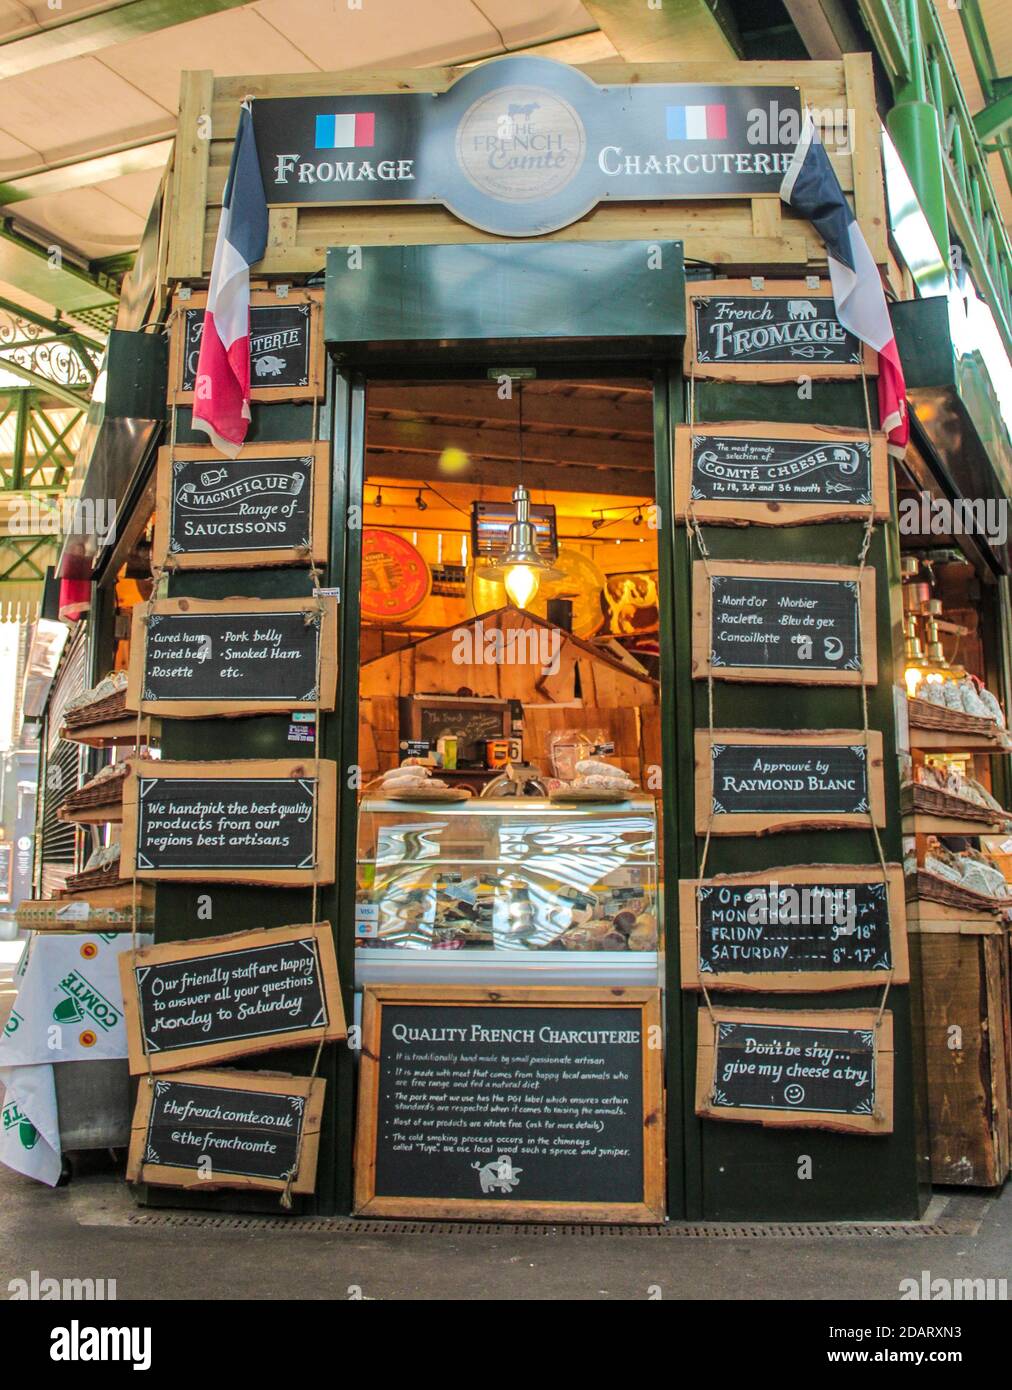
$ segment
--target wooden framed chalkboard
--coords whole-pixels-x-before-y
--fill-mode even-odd
[[[674,432],[674,503],[676,519],[684,520],[689,510],[698,521],[727,525],[793,525],[865,519],[870,514],[885,520],[890,514],[887,452],[884,434],[829,426],[750,421],[715,424],[677,425]]]
[[[829,991],[910,981],[902,866],[888,865],[885,879],[879,865],[821,865],[783,867],[679,882],[679,916],[681,979],[683,989],[789,992]]]
[[[839,379],[879,374],[877,354],[838,323],[830,283],[824,280],[815,289],[802,280],[766,280],[760,290],[749,280],[690,281],[686,286],[688,327],[684,363],[686,375],[724,380],[782,382],[804,377]]]
[[[454,736],[458,740],[457,764],[477,763],[484,765],[485,741],[509,737],[511,729],[509,700],[490,697],[416,694],[400,698],[400,733],[402,741],[425,741],[434,749],[441,736]]]
[[[874,571],[857,567],[701,560],[693,563],[692,672],[697,679],[712,675],[720,680],[835,685],[875,685],[877,678]]]
[[[172,1071],[313,1042],[339,1040],[347,1035],[331,925],[324,922],[239,932],[196,940],[165,942],[122,953],[119,957],[131,1074]]]
[[[322,397],[323,389],[322,290],[290,288],[285,296],[266,290],[252,291],[250,298],[250,400],[267,402]],[[194,292],[187,297],[175,296],[169,355],[169,400],[174,404],[190,404],[194,399],[197,369],[207,294]]]
[[[291,1192],[298,1194],[314,1192],[325,1083],[324,1079],[220,1069],[179,1071],[139,1086],[127,1162],[127,1181],[205,1191],[226,1188],[284,1191],[293,1169]]]
[[[796,829],[868,828],[872,819],[877,827],[885,824],[882,733],[873,729],[866,735],[860,730],[816,730],[776,731],[752,729],[717,729],[695,733],[695,823],[697,834],[758,835]]]
[[[262,568],[326,563],[330,489],[327,443],[247,444],[234,460],[206,446],[169,446],[158,451],[153,564],[170,569],[221,569]]]
[[[336,764],[331,760],[301,760],[249,760],[185,762],[149,761],[133,765],[124,782],[121,877],[151,880],[303,885],[335,881]]]
[[[868,1135],[891,1133],[893,1125],[893,1030],[891,1013],[871,1009],[798,1012],[715,1008],[698,1010],[696,1113],[703,1117],[787,1128],[814,1128]]]
[[[355,1175],[355,1210],[364,1215],[467,1219],[658,1222],[664,1219],[664,1140],[660,998],[658,989],[494,988],[455,986],[376,985],[365,988]]]
[[[198,600],[189,598],[156,600],[134,608],[127,699],[128,708],[170,717],[201,718],[217,715],[241,716],[304,709],[334,710],[337,670],[337,601],[333,595],[316,598]]]

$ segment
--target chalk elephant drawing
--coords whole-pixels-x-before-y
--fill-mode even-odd
[[[476,1162],[471,1165],[479,1174],[482,1193],[486,1195],[495,1190],[508,1194],[518,1185],[522,1169],[513,1167],[511,1159],[506,1156],[500,1156],[498,1160],[482,1165]]]
[[[816,307],[809,300],[788,300],[787,307],[788,316],[792,319],[811,319],[816,317],[817,313]]]

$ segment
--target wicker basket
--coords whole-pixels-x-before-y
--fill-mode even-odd
[[[120,877],[120,868],[117,862],[102,868],[83,871],[67,878],[64,888],[66,894],[82,893],[104,888],[117,887],[128,884],[131,880]]]
[[[1012,813],[999,811],[920,783],[906,783],[901,790],[901,814],[913,813],[961,820],[979,825],[984,823],[997,829],[1012,828]]]
[[[912,727],[973,735],[993,740],[1003,746],[1010,746],[1009,734],[994,721],[986,718],[975,716],[914,697],[908,700],[908,712],[909,722]]]
[[[84,728],[97,724],[124,718],[128,712],[126,704],[126,690],[125,688],[94,702],[78,706],[66,712],[64,718],[65,728],[69,730]]]
[[[129,769],[128,765],[124,763],[111,775],[105,776],[101,780],[93,779],[67,797],[56,814],[61,821],[74,821],[78,813],[100,807],[117,807],[122,805],[123,793],[123,785]]]
[[[933,873],[919,866],[915,875],[907,874],[905,880],[905,896],[908,901],[919,899],[931,901],[963,910],[992,912],[996,913],[1012,907],[1012,897],[1002,898],[991,897],[967,888]]]

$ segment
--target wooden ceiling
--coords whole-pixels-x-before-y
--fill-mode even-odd
[[[518,390],[522,390],[523,428],[523,478],[529,488],[648,497],[654,494],[653,389],[645,381],[535,381],[513,386],[513,399],[500,399],[496,382],[376,383],[367,387],[367,474],[414,480],[450,480],[500,486],[514,482],[519,473]],[[464,470],[450,474],[440,464],[446,449],[459,449],[468,457]]]

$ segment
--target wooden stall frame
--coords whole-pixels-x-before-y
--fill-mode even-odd
[[[161,448],[158,452],[155,523],[151,562],[155,569],[200,570],[267,568],[326,563],[328,555],[328,523],[330,499],[329,443],[320,442],[249,444],[244,446],[236,461],[252,464],[266,460],[291,460],[313,457],[308,547],[264,548],[170,552],[172,513],[172,465],[174,460],[221,464],[228,461],[212,447],[199,445],[172,445]]]
[[[309,379],[305,386],[275,387],[251,383],[250,398],[253,403],[314,399],[321,399],[324,393],[324,353],[322,335],[322,289],[299,289],[291,287],[284,296],[272,290],[254,289],[250,295],[250,309],[277,306],[308,305],[309,325]],[[186,310],[206,308],[207,293],[194,291],[186,299],[177,294],[173,302],[172,330],[170,334],[168,374],[170,405],[188,405],[194,403],[194,390],[184,390],[182,385],[184,363]]]
[[[329,922],[255,929],[185,941],[164,942],[120,953],[119,961],[131,1074],[174,1072],[260,1053],[298,1047],[312,1042],[341,1040],[347,1035],[332,929]],[[171,961],[214,960],[220,956],[264,946],[298,942],[309,938],[314,940],[320,981],[328,1017],[324,1025],[161,1051],[149,1052],[145,1047],[135,970]]]
[[[501,987],[398,985],[368,985],[364,991],[361,1066],[355,1149],[355,1181],[354,1208],[357,1215],[434,1219],[484,1219],[514,1221],[579,1221],[654,1223],[664,1221],[665,1203],[663,1048],[650,1046],[650,1037],[660,1038],[661,1015],[659,990],[649,988]],[[638,1005],[642,1043],[644,1199],[642,1203],[586,1203],[558,1201],[535,1202],[449,1198],[401,1198],[375,1194],[378,1097],[381,1066],[382,1009],[385,1003],[425,1005],[454,1004],[532,1006],[576,1005],[601,1009]]]
[[[697,1017],[698,1034],[695,1114],[705,1118],[757,1124],[767,1127],[799,1129],[817,1129],[865,1135],[889,1134],[893,1128],[893,1016],[888,1010],[879,1015],[877,1009],[808,1011],[729,1009],[718,1005],[711,1010],[700,1008]],[[716,1028],[723,1021],[828,1029],[840,1028],[869,1030],[874,1033],[876,1111],[866,1116],[753,1107],[736,1108],[714,1107],[711,1099],[717,1055]]]
[[[704,988],[710,993],[726,990],[761,993],[828,992],[910,982],[903,872],[901,864],[888,864],[885,882],[888,903],[891,970],[810,971],[770,970],[750,972],[731,970],[702,974],[699,969],[699,903],[696,895],[698,887],[763,886],[774,882],[782,887],[833,882],[852,885],[881,884],[884,879],[879,865],[806,864],[775,867],[754,872],[726,874],[700,879],[679,880],[679,919],[681,987],[689,991]]]
[[[801,358],[790,363],[752,362],[716,362],[698,361],[693,300],[717,297],[760,298],[778,298],[787,297],[832,299],[832,289],[828,280],[822,280],[817,287],[809,286],[805,280],[783,280],[767,278],[760,289],[749,279],[689,281],[686,286],[687,310],[687,329],[684,356],[684,374],[700,379],[768,383],[796,382],[801,376],[824,380],[843,380],[878,375],[878,354],[865,343],[862,348],[863,361],[856,363],[820,363]]]
[[[324,1079],[289,1075],[276,1072],[246,1072],[232,1069],[212,1070],[199,1069],[174,1072],[163,1079],[167,1081],[232,1089],[249,1094],[271,1094],[301,1096],[305,1099],[297,1172],[291,1184],[292,1194],[306,1194],[314,1192],[325,1086]],[[136,1107],[132,1122],[126,1176],[130,1182],[208,1191],[224,1188],[283,1192],[287,1185],[284,1180],[265,1179],[240,1175],[206,1176],[194,1169],[148,1162],[145,1158],[148,1130],[158,1080],[151,1086],[143,1084],[138,1087]]]
[[[329,884],[336,880],[336,804],[337,770],[333,760],[306,758],[300,759],[209,761],[157,761],[133,766],[125,779],[123,829],[120,869],[121,876],[141,881],[226,882],[260,885],[290,885]],[[136,854],[139,819],[138,783],[140,776],[145,779],[227,781],[257,780],[316,779],[315,841],[316,863],[313,868],[244,868],[146,869],[136,866]]]
[[[828,747],[865,747],[865,733],[860,730],[809,730],[722,729],[695,730],[695,826],[697,834],[732,835],[760,835],[798,829],[868,828],[872,822],[878,827],[884,826],[886,818],[884,779],[883,738],[881,731],[869,730],[867,736],[867,775],[870,810],[863,812],[766,812],[737,813],[709,816],[713,792],[711,750],[713,745],[755,745],[760,747],[821,746]]]
[[[166,270],[171,280],[196,281],[209,273],[233,138],[243,97],[365,95],[375,93],[445,90],[465,68],[444,68],[217,77],[207,70],[183,73],[179,128],[173,168],[171,231]],[[844,192],[849,194],[876,264],[890,265],[872,58],[865,53],[844,55],[843,61],[683,62],[633,63],[614,61],[574,66],[600,84],[689,83],[800,85],[802,105],[850,113],[853,123],[846,150],[826,145]],[[600,203],[591,213],[545,239],[570,241],[676,237],[683,239],[686,257],[753,273],[764,267],[799,274],[826,266],[825,246],[811,225],[773,195],[699,203]],[[383,204],[369,206],[269,207],[267,252],[256,269],[264,276],[302,276],[321,270],[328,245],[487,243],[499,238],[462,223],[440,206]],[[200,138],[207,126],[213,130],[213,139]]]
[[[715,680],[809,685],[872,686],[876,684],[878,675],[875,616],[875,573],[871,569],[831,564],[806,565],[774,562],[741,562],[710,559],[693,561],[692,586],[692,671],[694,679],[703,679],[712,674]],[[712,589],[710,580],[717,577],[852,582],[858,587],[858,637],[864,667],[853,670],[774,666],[711,665],[712,641]]]
[[[693,439],[711,437],[791,441],[803,445],[830,447],[834,444],[868,444],[868,431],[814,424],[805,425],[760,421],[737,421],[725,423],[678,424],[674,428],[674,507],[676,520],[684,521],[689,514],[697,521],[724,526],[790,526],[866,519],[870,514],[877,520],[887,520],[890,515],[888,455],[885,435],[876,431],[870,436],[871,502],[834,504],[822,500],[811,502],[742,497],[724,500],[691,498]]]
[[[127,700],[129,707],[162,716],[178,718],[235,717],[287,712],[295,709],[328,712],[335,709],[337,681],[337,598],[331,594],[314,597],[279,599],[232,598],[221,600],[201,600],[189,598],[156,599],[133,608]],[[285,701],[270,696],[264,699],[148,699],[144,697],[148,619],[152,616],[219,615],[263,619],[275,614],[321,613],[317,643],[318,697]]]

